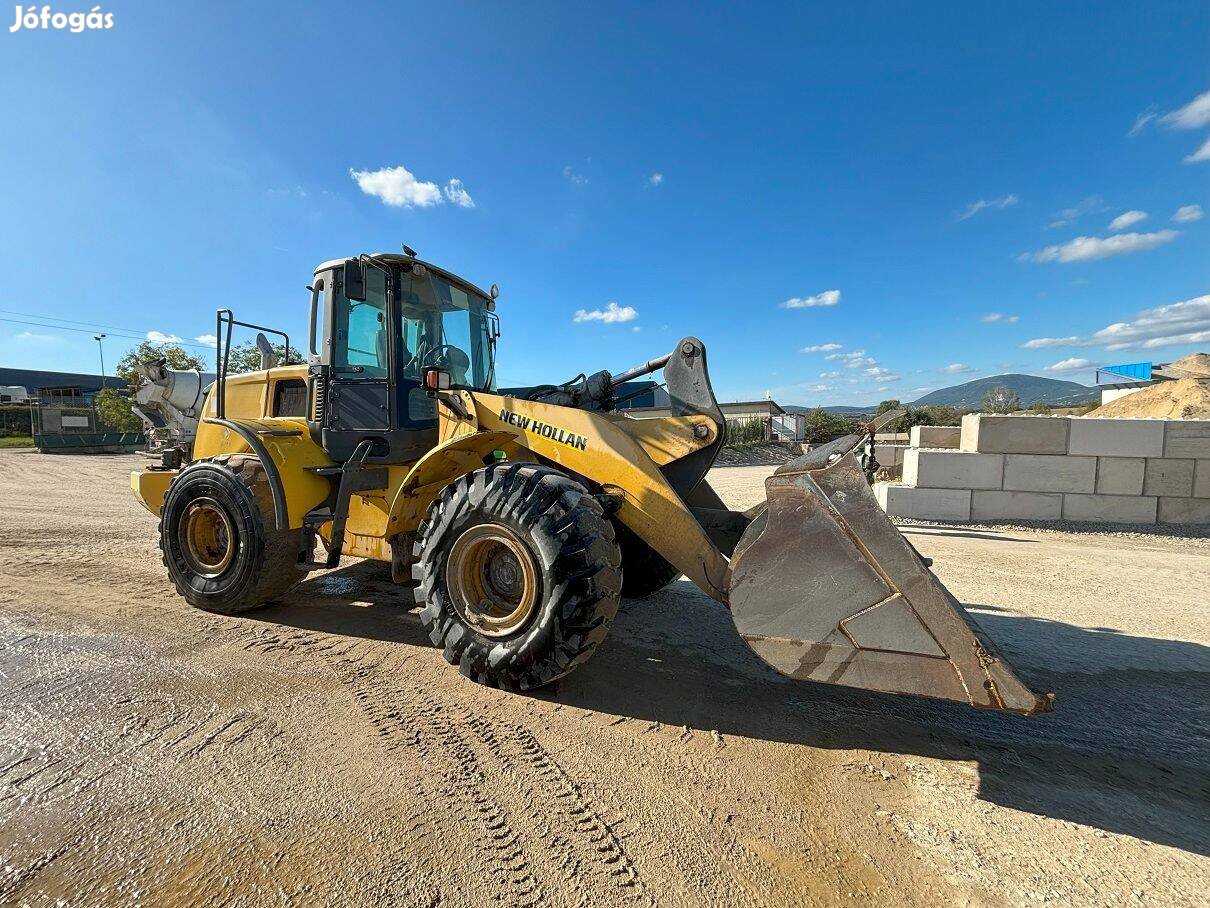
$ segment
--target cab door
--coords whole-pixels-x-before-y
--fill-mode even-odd
[[[337,271],[330,326],[330,339],[323,426],[323,446],[335,460],[347,459],[362,439],[375,436],[382,439],[384,451],[390,448],[392,381],[390,365],[390,335],[388,275],[378,268],[364,268],[365,300],[351,300],[345,295],[343,276]]]

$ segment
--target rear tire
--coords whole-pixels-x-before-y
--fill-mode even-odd
[[[307,575],[298,562],[303,545],[303,530],[276,530],[272,495],[265,469],[257,457],[249,455],[224,455],[190,464],[173,480],[163,501],[160,523],[160,546],[168,573],[181,596],[194,607],[228,616],[256,608],[284,594]]]
[[[618,608],[621,579],[621,557],[610,521],[585,487],[553,468],[527,463],[497,463],[463,476],[445,489],[418,528],[413,571],[422,624],[446,659],[469,678],[483,684],[527,691],[553,682],[589,659],[606,635]]]
[[[617,538],[622,554],[622,596],[628,598],[645,598],[664,588],[681,576],[681,572],[631,530],[620,523],[615,523]]]

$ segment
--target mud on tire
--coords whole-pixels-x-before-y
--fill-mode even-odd
[[[298,563],[303,543],[303,530],[276,530],[272,497],[267,475],[258,458],[250,455],[223,455],[189,464],[172,482],[164,499],[160,519],[160,544],[164,563],[179,594],[194,607],[222,614],[235,614],[256,608],[284,594],[307,575]],[[190,543],[190,527],[199,511],[205,511],[220,528],[213,549],[213,564],[198,566],[197,542]],[[230,556],[218,554],[224,544]]]
[[[589,659],[605,637],[618,608],[621,580],[621,557],[610,521],[585,487],[555,469],[537,464],[497,463],[471,473],[450,484],[430,508],[417,533],[413,574],[418,584],[416,599],[422,606],[420,618],[433,643],[442,648],[445,659],[474,681],[508,689],[529,690],[551,683]],[[536,599],[526,623],[505,636],[485,634],[460,612],[450,586],[462,583],[450,575],[451,555],[461,538],[486,531],[501,531],[520,541],[531,560]]]

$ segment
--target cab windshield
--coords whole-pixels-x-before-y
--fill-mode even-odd
[[[452,386],[475,390],[495,391],[494,361],[495,317],[488,310],[488,300],[463,289],[426,267],[422,276],[401,273],[399,306],[403,372],[404,377],[420,380],[423,368],[437,366],[450,373]]]
[[[426,267],[420,276],[397,269],[399,288],[397,335],[400,339],[397,379],[419,387],[424,367],[437,366],[450,373],[452,386],[473,390],[495,391],[494,350],[497,323],[486,298],[464,289]],[[336,372],[355,380],[386,380],[388,371],[387,272],[373,266],[365,271],[366,300],[350,302],[342,293],[337,296],[333,364]]]

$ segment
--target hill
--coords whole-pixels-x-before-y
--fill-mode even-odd
[[[832,415],[854,416],[870,414],[876,410],[876,405],[864,406],[853,406],[838,405],[834,406],[826,406],[821,409]],[[783,409],[789,413],[808,413],[817,408],[807,406],[795,405],[784,405]]]
[[[923,396],[911,404],[916,407],[934,405],[948,406],[960,409],[978,409],[985,393],[996,386],[1003,385],[1017,392],[1023,407],[1028,407],[1037,402],[1042,402],[1054,406],[1076,406],[1097,401],[1098,390],[1074,382],[1022,374],[1004,374],[975,380],[958,385],[939,389]]]

